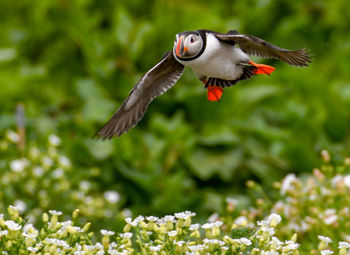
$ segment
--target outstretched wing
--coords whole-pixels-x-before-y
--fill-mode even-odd
[[[95,135],[104,139],[110,139],[115,135],[120,136],[136,125],[142,118],[150,102],[156,97],[161,95],[174,85],[181,76],[185,67],[175,60],[171,52],[168,52],[162,60],[145,74],[135,86],[118,110],[114,114],[110,120]]]
[[[305,49],[295,50],[289,50],[281,48],[275,45],[271,44],[264,40],[260,38],[250,35],[241,34],[236,31],[230,31],[226,34],[217,33],[216,36],[219,40],[232,44],[238,44],[243,51],[248,54],[253,55],[260,57],[277,58],[291,65],[300,66],[306,66],[311,62],[310,57],[305,51]]]

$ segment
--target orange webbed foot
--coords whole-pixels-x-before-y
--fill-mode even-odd
[[[211,101],[220,101],[220,99],[223,93],[223,88],[218,86],[210,86],[210,84],[207,88],[207,92],[208,100]]]
[[[255,74],[265,74],[270,75],[275,69],[274,67],[267,65],[254,63],[254,62],[250,60],[249,63],[249,64],[254,66],[257,68],[254,71]]]

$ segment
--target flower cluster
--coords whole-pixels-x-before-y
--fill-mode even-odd
[[[10,203],[17,207],[18,212],[28,218],[31,223],[35,223],[35,221],[43,212],[52,208],[56,208],[64,212],[68,212],[75,208],[79,208],[81,215],[87,217],[91,220],[98,219],[111,219],[111,217],[121,217],[119,202],[121,197],[118,192],[114,190],[108,190],[101,194],[100,189],[97,184],[91,181],[102,172],[97,168],[85,169],[80,171],[74,168],[70,159],[60,152],[61,139],[56,135],[49,135],[47,139],[46,147],[42,148],[38,147],[34,142],[29,141],[26,149],[22,153],[18,150],[17,145],[19,141],[19,137],[17,133],[13,131],[7,131],[5,137],[0,140],[0,156],[6,158],[6,164],[0,164],[0,182],[2,186],[0,193],[3,202],[0,203],[0,210],[4,211]],[[83,171],[84,176],[80,176]]]
[[[0,249],[14,254],[35,254],[39,253],[52,254],[177,254],[234,254],[245,251],[249,254],[275,254],[273,252],[283,252],[283,254],[296,254],[299,246],[295,241],[296,237],[294,235],[291,240],[281,241],[274,235],[274,227],[280,222],[280,217],[275,214],[271,215],[265,220],[258,223],[259,227],[253,230],[250,236],[242,236],[238,238],[226,234],[221,230],[224,226],[223,222],[217,221],[201,225],[192,223],[192,219],[195,214],[188,211],[165,216],[161,218],[153,216],[139,216],[133,220],[129,218],[125,219],[124,233],[117,233],[107,230],[101,230],[102,241],[93,242],[93,232],[88,232],[91,224],[87,223],[81,227],[75,225],[79,213],[76,209],[72,215],[72,220],[59,221],[62,213],[58,211],[52,210],[42,215],[43,227],[39,230],[21,218],[16,207],[11,206],[7,209],[11,219],[4,219],[4,215],[0,215]],[[240,230],[233,226],[233,230]],[[347,249],[346,244],[341,245]]]
[[[319,243],[318,247],[312,251],[316,254],[330,254],[339,250],[339,254],[350,254],[348,251],[350,239],[350,199],[350,158],[345,159],[343,164],[336,166],[330,164],[331,160],[330,154],[324,150],[321,155],[325,163],[322,167],[314,169],[312,174],[306,176],[298,177],[294,174],[289,174],[280,182],[273,184],[278,190],[280,197],[277,201],[271,202],[271,200],[260,198],[256,199],[256,207],[240,211],[236,218],[231,219],[237,226],[252,226],[256,220],[262,217],[266,212],[280,215],[274,219],[271,219],[272,225],[283,220],[285,224],[280,224],[275,228],[271,228],[264,221],[257,223],[272,235],[276,230],[278,233],[278,237],[283,238],[296,234],[303,237],[303,243],[301,243],[301,249],[306,249],[308,243]],[[262,188],[257,184],[249,181],[248,186],[263,197],[267,197]]]

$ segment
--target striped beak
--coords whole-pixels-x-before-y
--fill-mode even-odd
[[[186,47],[184,47],[184,36],[181,36],[178,41],[177,45],[176,46],[175,53],[177,57],[181,58],[188,55],[187,50],[188,52],[188,48]]]

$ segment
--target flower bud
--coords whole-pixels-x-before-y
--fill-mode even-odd
[[[49,221],[49,218],[47,213],[43,213],[42,216],[43,222],[46,223]]]

